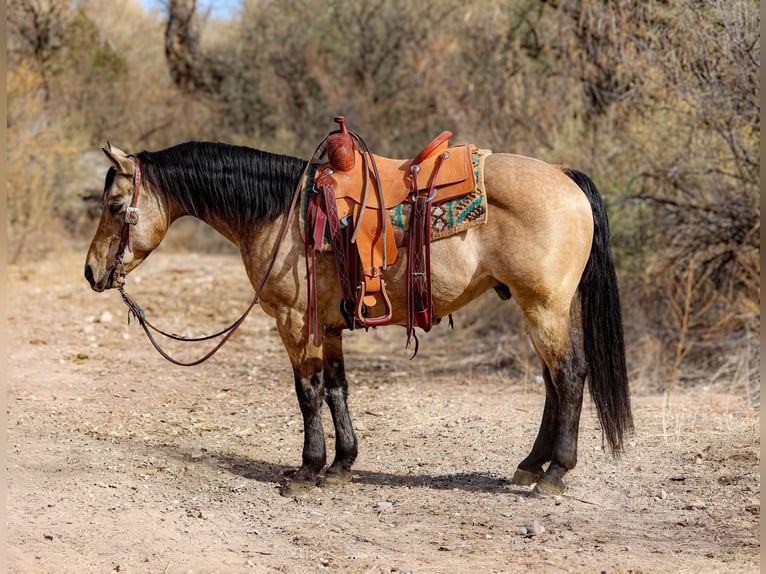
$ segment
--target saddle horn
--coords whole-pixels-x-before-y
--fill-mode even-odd
[[[354,144],[352,136],[347,130],[345,117],[341,116],[335,116],[334,121],[339,124],[340,128],[338,132],[331,134],[326,138],[326,149],[328,160],[332,168],[337,171],[351,171],[354,167],[355,163]]]

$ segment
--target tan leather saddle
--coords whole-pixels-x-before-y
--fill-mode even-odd
[[[309,270],[310,312],[316,322],[316,308],[311,309],[311,301],[316,301],[316,284],[312,285],[314,252],[322,248],[326,226],[330,233],[343,295],[342,307],[349,327],[382,325],[390,321],[392,308],[385,288],[384,271],[397,260],[399,246],[406,242],[408,250],[407,273],[408,296],[407,307],[408,339],[414,325],[429,331],[435,318],[430,289],[430,204],[460,197],[473,191],[476,185],[469,145],[448,146],[450,132],[444,131],[412,159],[389,159],[371,153],[362,138],[346,129],[345,119],[340,116],[335,118],[341,129],[328,135],[318,149],[320,157],[324,146],[328,161],[317,166],[314,179],[314,191],[308,201],[306,242]],[[411,203],[412,215],[406,236],[394,228],[387,211],[403,203]],[[382,307],[382,312],[372,318],[370,310]],[[316,324],[308,326],[317,338]]]

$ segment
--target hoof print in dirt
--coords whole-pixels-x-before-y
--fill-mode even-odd
[[[329,485],[340,485],[349,483],[353,481],[353,474],[350,472],[343,472],[339,473],[333,472],[326,472],[324,478],[324,484]]]
[[[296,480],[289,480],[279,488],[279,492],[281,496],[288,497],[302,497],[314,493],[316,493],[323,484],[323,481],[312,482]]]

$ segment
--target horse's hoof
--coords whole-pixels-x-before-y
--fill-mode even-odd
[[[544,478],[540,478],[537,483],[534,489],[534,493],[545,496],[557,495],[563,493],[566,487],[563,482],[559,481],[554,482]]]
[[[519,486],[530,486],[536,483],[540,479],[541,475],[537,473],[528,471],[523,469],[517,468],[512,479],[512,484]]]

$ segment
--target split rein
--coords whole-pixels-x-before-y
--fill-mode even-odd
[[[258,293],[254,298],[241,317],[219,332],[211,335],[199,337],[184,337],[168,333],[154,326],[147,319],[144,311],[138,304],[121,286],[119,291],[123,301],[129,309],[129,323],[131,316],[135,317],[143,329],[147,337],[159,354],[172,363],[179,366],[195,366],[204,362],[214,355],[230,338],[244,321],[258,301]],[[152,330],[167,338],[184,342],[200,342],[214,339],[223,336],[217,345],[200,358],[189,362],[179,361],[166,352],[160,345],[152,334]]]
[[[206,361],[216,353],[231,337],[241,325],[258,302],[262,291],[274,267],[279,250],[286,235],[302,188],[309,165],[308,163],[298,183],[289,208],[285,215],[281,229],[271,259],[251,302],[245,311],[238,319],[222,330],[214,334],[200,337],[184,337],[168,333],[156,327],[147,319],[144,311],[126,291],[124,287],[127,274],[124,258],[125,249],[133,251],[132,230],[139,220],[138,199],[141,181],[140,159],[136,156],[131,156],[135,161],[134,186],[134,194],[130,205],[127,209],[122,235],[116,258],[116,272],[120,280],[119,294],[128,308],[128,323],[132,315],[139,323],[149,340],[160,355],[173,364],[180,366],[196,366]],[[170,339],[185,342],[201,342],[223,337],[211,350],[198,359],[187,362],[177,360],[164,350],[153,335],[152,331]]]

